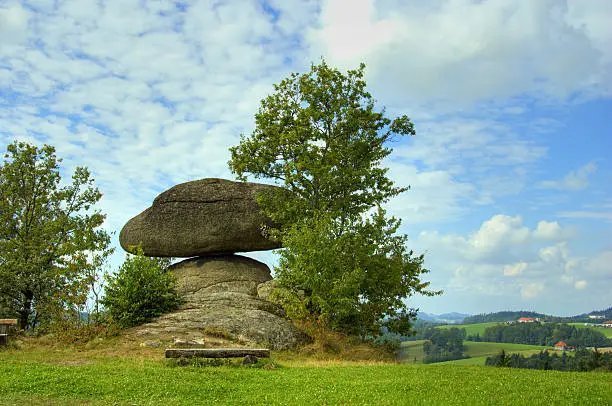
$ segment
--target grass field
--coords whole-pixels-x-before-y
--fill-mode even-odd
[[[484,365],[486,357],[497,354],[503,349],[507,352],[514,353],[519,353],[526,356],[531,355],[545,349],[551,350],[551,347],[506,343],[476,342],[464,341],[466,348],[466,352],[471,358],[453,361],[449,361],[444,363],[453,363],[465,365]],[[409,364],[418,364],[422,362],[425,355],[423,352],[423,344],[424,340],[403,342],[401,346],[400,358],[402,362]]]
[[[596,331],[600,332],[609,338],[612,338],[612,328],[595,327],[591,326],[585,326],[584,323],[568,323],[575,326],[578,328],[590,328],[595,330]]]
[[[461,329],[465,329],[468,336],[478,334],[483,335],[486,328],[492,326],[499,324],[501,324],[497,322],[487,322],[489,323],[484,323],[468,324],[464,325],[460,324],[454,325],[443,325],[438,328],[451,328],[455,327]]]
[[[461,329],[465,329],[468,336],[478,334],[483,335],[486,328],[492,326],[499,324],[501,324],[497,322],[491,322],[487,323],[483,323],[460,325],[462,324],[452,325],[442,325],[437,328],[449,328],[456,327]],[[567,323],[575,326],[578,328],[591,328],[603,334],[608,338],[612,338],[612,328],[605,328],[589,326],[585,326],[584,323]]]
[[[502,349],[509,353],[517,353],[526,356],[538,353],[542,350],[546,349],[551,350],[551,348],[542,346],[505,343],[481,342],[473,342],[465,341],[466,352],[471,358],[453,361],[449,361],[441,364],[453,363],[459,365],[484,365],[487,357],[498,354]]]
[[[402,342],[400,348],[399,354],[399,358],[401,362],[411,364],[421,364],[425,355],[423,351],[423,343],[427,340],[417,340],[415,341],[410,341]]]
[[[125,405],[261,404],[366,404],[389,405],[401,404],[538,405],[611,405],[610,375],[605,373],[571,373],[493,368],[464,365],[408,365],[347,362],[324,362],[300,366],[295,361],[289,366],[283,362],[284,353],[272,353],[280,367],[271,370],[240,367],[170,367],[164,362],[162,349],[112,347],[89,349],[76,347],[58,348],[41,348],[0,351],[0,404],[57,405]]]

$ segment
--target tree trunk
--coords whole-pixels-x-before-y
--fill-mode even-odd
[[[19,313],[19,326],[21,330],[26,330],[29,325],[29,318],[32,312],[33,292],[28,290],[23,292],[24,298],[23,306]]]

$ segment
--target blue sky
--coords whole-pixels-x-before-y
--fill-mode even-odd
[[[457,311],[472,313],[510,309],[525,309],[556,314],[574,314],[612,306],[612,140],[612,2],[596,0],[437,0],[433,1],[367,0],[172,1],[168,0],[0,0],[0,138],[4,146],[15,139],[55,145],[68,173],[78,164],[90,167],[104,196],[100,207],[108,216],[106,229],[117,232],[127,220],[148,206],[157,194],[177,183],[207,177],[231,177],[227,167],[228,147],[237,144],[240,133],[250,133],[259,101],[290,72],[303,72],[322,57],[342,70],[366,62],[368,89],[390,114],[406,113],[414,120],[418,136],[393,143],[394,154],[385,162],[398,185],[411,185],[410,191],[388,203],[391,212],[403,220],[402,232],[409,234],[410,247],[425,254],[433,288],[446,290],[443,296],[431,298],[413,297],[408,303],[430,313]],[[276,258],[271,252],[252,255],[274,266]],[[119,264],[123,254],[117,253],[112,264]]]

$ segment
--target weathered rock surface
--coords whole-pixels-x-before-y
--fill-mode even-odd
[[[188,302],[198,302],[205,299],[210,293],[229,292],[243,293],[256,297],[258,284],[271,280],[270,270],[266,264],[247,257],[236,255],[218,255],[216,256],[193,258],[182,261],[172,266],[171,270],[177,280],[177,290],[180,296]]]
[[[189,257],[206,255],[265,250],[280,248],[279,244],[264,237],[261,232],[261,224],[272,225],[270,220],[261,214],[256,199],[257,193],[274,188],[273,186],[247,182],[235,182],[222,179],[208,178],[179,184],[160,194],[154,201],[152,206],[127,222],[120,233],[119,239],[123,250],[141,243],[145,255],[163,257]]]
[[[265,300],[269,300],[272,292],[277,286],[277,282],[274,280],[269,280],[262,283],[257,286],[257,296],[261,299]]]
[[[292,324],[285,319],[282,308],[258,296],[258,286],[271,280],[269,268],[265,264],[247,257],[235,255],[225,255],[188,259],[172,266],[171,271],[176,276],[178,292],[185,302],[178,311],[164,315],[147,324],[137,328],[136,335],[143,338],[154,338],[166,336],[167,338],[180,339],[195,343],[202,341],[207,332],[226,332],[241,343],[262,344],[273,349],[283,349],[295,347],[304,337]]]

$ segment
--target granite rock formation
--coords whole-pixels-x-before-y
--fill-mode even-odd
[[[179,184],[160,194],[149,208],[126,223],[120,234],[120,245],[125,249],[141,244],[145,255],[161,257],[193,257],[173,265],[170,270],[175,275],[179,296],[184,300],[181,308],[134,329],[133,334],[156,345],[162,340],[173,339],[176,345],[227,345],[228,341],[251,345],[263,344],[273,349],[282,349],[294,347],[305,338],[286,318],[282,309],[268,300],[274,286],[269,269],[264,263],[233,253],[273,249],[281,246],[261,235],[262,224],[272,225],[270,220],[261,214],[256,199],[258,193],[275,187],[256,183],[236,182],[212,178]]]
[[[222,179],[208,178],[179,184],[160,194],[154,201],[152,206],[127,222],[120,233],[119,239],[123,250],[141,244],[145,255],[160,257],[189,257],[266,250],[281,247],[278,243],[270,240],[262,235],[261,228],[263,224],[272,225],[270,220],[260,213],[260,208],[256,201],[256,196],[259,192],[273,188],[274,186],[245,182],[235,182]]]
[[[170,271],[176,276],[178,292],[185,301],[179,310],[162,316],[138,328],[137,333],[138,337],[148,338],[164,336],[182,337],[196,343],[202,340],[207,330],[224,331],[242,342],[251,343],[262,343],[273,349],[293,348],[303,338],[296,328],[284,318],[284,311],[274,304],[258,296],[258,288],[271,281],[270,270],[264,263],[245,257],[236,255],[223,255],[189,259],[172,266]]]

